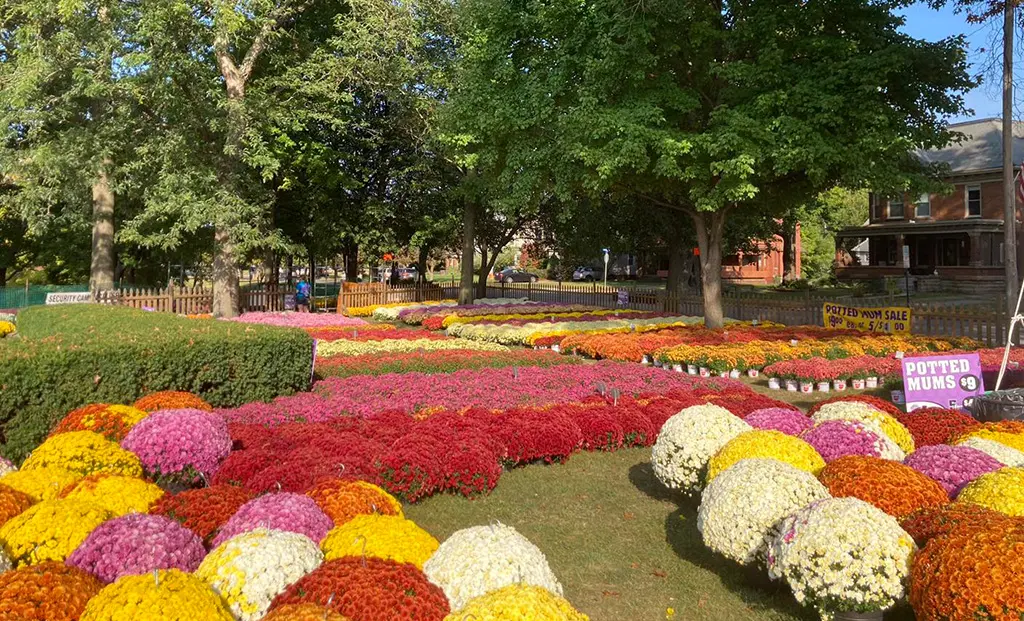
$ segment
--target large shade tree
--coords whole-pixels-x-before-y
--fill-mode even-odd
[[[679,0],[625,3],[614,0],[464,0],[467,29],[462,41],[460,69],[450,104],[452,142],[472,154],[476,165],[526,194],[548,187],[564,195],[580,190],[599,195],[610,191],[636,197],[691,221],[702,259],[705,319],[710,328],[723,325],[720,272],[726,221],[763,216],[773,206],[759,197],[784,195],[789,187],[805,198],[840,182],[848,187],[907,188],[931,172],[915,164],[908,154],[913,148],[938,146],[950,141],[943,119],[964,111],[962,95],[971,85],[961,38],[929,43],[901,33],[898,12],[908,1],[835,0],[734,2]]]

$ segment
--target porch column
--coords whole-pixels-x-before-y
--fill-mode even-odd
[[[969,247],[970,259],[969,266],[974,267],[982,267],[981,244],[981,236],[980,232],[968,232],[969,241],[970,249]]]
[[[901,234],[898,234],[895,236],[896,240],[896,250],[895,265],[902,268],[903,252],[903,248],[906,242],[905,239],[905,235]]]

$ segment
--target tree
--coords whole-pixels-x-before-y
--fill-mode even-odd
[[[116,263],[114,229],[115,194],[126,190],[123,167],[143,115],[134,92],[134,76],[139,68],[133,47],[128,39],[139,18],[138,3],[107,0],[75,0],[56,4],[43,0],[6,3],[0,10],[0,120],[5,132],[0,159],[2,170],[17,183],[18,191],[7,198],[36,228],[61,219],[54,210],[67,210],[65,216],[93,222],[90,288],[94,291],[113,288]],[[83,208],[91,203],[91,215]]]
[[[467,0],[465,7],[473,34],[465,37],[458,83],[452,94],[452,108],[461,141],[483,167],[526,194],[549,188],[563,195],[580,190],[597,195],[610,191],[631,195],[691,220],[700,250],[706,325],[723,326],[720,273],[726,222],[764,213],[757,197],[783,195],[791,187],[808,196],[841,182],[851,187],[906,187],[934,172],[911,161],[910,150],[945,144],[950,138],[943,118],[963,112],[962,94],[972,86],[960,37],[930,44],[899,32],[901,21],[893,12],[907,3],[849,0],[827,3],[727,3],[668,0],[627,6],[608,0],[594,2]]]

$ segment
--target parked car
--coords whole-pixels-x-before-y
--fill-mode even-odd
[[[398,280],[402,282],[410,282],[418,280],[418,269],[414,266],[409,266],[411,267],[397,269]]]
[[[515,268],[510,267],[501,271],[496,275],[496,279],[500,282],[508,284],[516,282],[526,282],[535,283],[539,280],[537,275]]]
[[[572,273],[572,281],[585,281],[589,282],[595,280],[595,270],[591,267],[580,266]]]

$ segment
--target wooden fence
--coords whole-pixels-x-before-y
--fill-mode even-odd
[[[606,287],[595,283],[514,283],[510,284],[489,284],[486,288],[487,297],[523,298],[536,301],[661,312],[694,316],[703,316],[703,299],[692,294],[670,294],[660,289]],[[975,338],[990,347],[1005,345],[1008,318],[1003,297],[994,297],[991,304],[979,305],[927,302],[912,302],[912,334],[950,337],[961,336]],[[823,325],[823,304],[827,302],[859,307],[905,306],[904,298],[887,296],[852,298],[838,298],[816,294],[795,294],[790,297],[725,293],[722,298],[726,317],[742,320],[770,321],[790,325]],[[212,291],[200,288],[171,287],[163,289],[126,289],[103,293],[99,301],[180,314],[208,314],[212,307]],[[458,298],[458,284],[415,284],[394,286],[375,284],[350,286],[338,293],[337,310],[344,313],[346,308],[404,302],[427,302]],[[240,292],[241,311],[282,311],[285,307],[285,295],[294,291],[287,287],[257,287]]]

